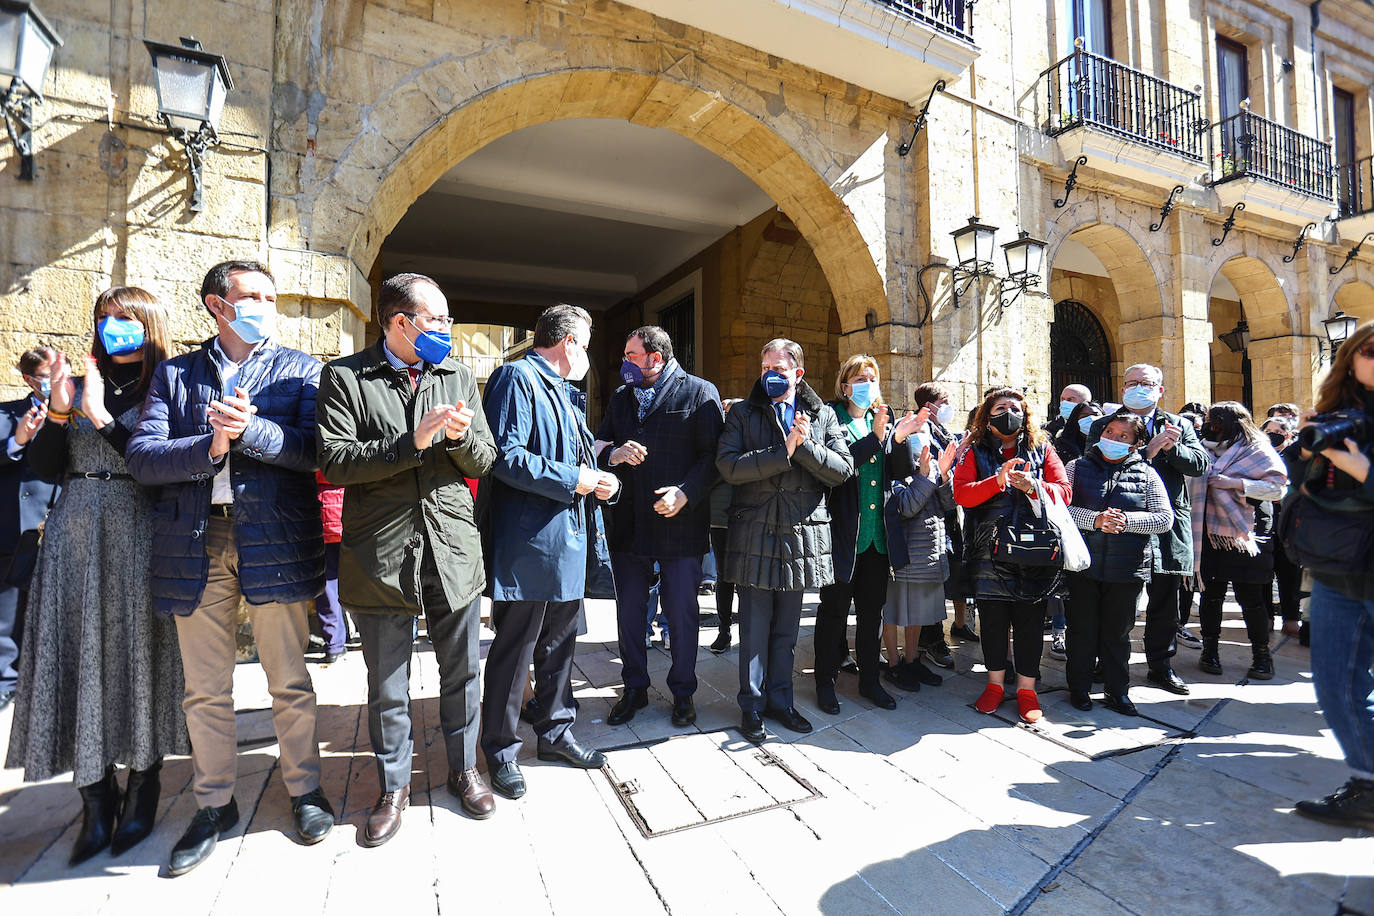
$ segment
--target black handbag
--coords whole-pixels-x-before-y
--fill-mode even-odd
[[[1063,568],[1063,558],[1061,538],[1057,530],[1042,516],[1038,518],[1028,511],[1022,511],[1019,499],[1009,517],[998,521],[995,525],[990,550],[991,559],[996,563],[1025,567]]]
[[[1280,516],[1277,533],[1287,555],[1298,565],[1313,572],[1331,575],[1366,574],[1374,567],[1374,507],[1352,501],[1348,510],[1332,508],[1312,496],[1304,484],[1284,508]]]

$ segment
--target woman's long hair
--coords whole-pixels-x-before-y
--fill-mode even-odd
[[[100,293],[96,298],[93,310],[93,327],[98,328],[93,334],[91,351],[101,375],[108,380],[114,361],[106,351],[98,331],[99,323],[107,306],[115,305],[144,326],[145,335],[141,373],[137,385],[138,392],[146,392],[156,367],[169,356],[169,337],[164,307],[150,292],[138,287],[112,287]]]
[[[1358,408],[1364,404],[1364,386],[1354,377],[1353,370],[1354,353],[1374,336],[1374,320],[1360,326],[1346,339],[1335,353],[1332,364],[1320,383],[1316,405],[1317,413],[1324,413],[1347,408]]]
[[[1026,442],[1032,447],[1044,447],[1048,442],[1048,437],[1036,423],[1028,407],[1022,392],[1016,388],[1003,387],[990,389],[975,414],[970,427],[971,434],[969,442],[980,443],[989,431],[990,411],[997,401],[1004,399],[1012,399],[1018,402],[1022,410],[1023,420],[1022,433]]]
[[[1269,444],[1267,437],[1261,433],[1248,409],[1241,403],[1234,401],[1221,401],[1212,405],[1207,415],[1206,424],[1212,427],[1216,440],[1228,446],[1243,437],[1253,444]]]

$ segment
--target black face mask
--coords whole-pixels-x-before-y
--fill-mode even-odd
[[[1270,442],[1276,450],[1282,447],[1286,440],[1285,434],[1272,432],[1267,434]]]
[[[1003,413],[992,416],[989,421],[990,425],[998,432],[1005,436],[1009,436],[1021,429],[1023,424],[1023,417],[1017,413],[1008,411]]]

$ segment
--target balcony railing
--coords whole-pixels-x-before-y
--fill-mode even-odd
[[[1325,200],[1333,199],[1332,145],[1244,110],[1210,127],[1209,140],[1213,185],[1241,178],[1257,178]]]
[[[1202,105],[1198,94],[1105,57],[1079,50],[1060,61],[1040,75],[1046,84],[1049,113],[1047,132],[1053,137],[1075,128],[1087,126],[1110,133],[1199,162],[1204,160]]]
[[[1374,155],[1359,160],[1339,165],[1336,169],[1336,197],[1340,218],[1344,218],[1374,212]]]
[[[874,0],[877,2],[942,31],[964,39],[971,43],[973,39],[973,9],[974,3],[969,0]]]

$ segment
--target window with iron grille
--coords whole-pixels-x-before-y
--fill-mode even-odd
[[[659,311],[657,315],[657,322],[668,334],[671,340],[675,357],[682,368],[688,373],[696,374],[695,359],[695,327],[696,321],[695,292],[689,292]]]
[[[1109,398],[1112,391],[1110,346],[1105,331],[1095,314],[1081,302],[1073,300],[1062,300],[1054,305],[1055,317],[1050,336],[1051,374],[1051,396],[1057,399],[1058,393],[1071,384],[1085,384],[1099,401]]]

